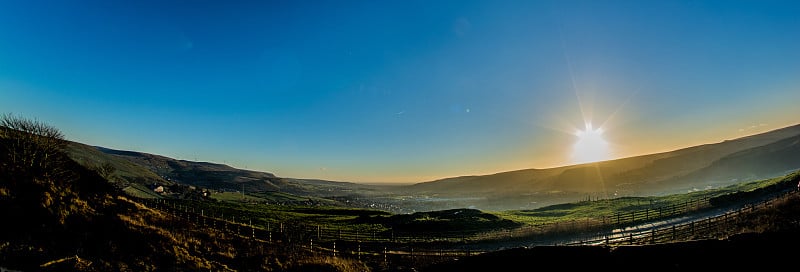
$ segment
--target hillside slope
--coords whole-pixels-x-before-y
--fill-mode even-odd
[[[796,251],[792,250],[800,241],[800,195],[794,194],[787,198],[776,202],[767,208],[744,214],[725,227],[717,230],[720,234],[716,240],[708,238],[675,242],[640,245],[626,245],[614,247],[602,246],[541,246],[512,248],[443,262],[420,268],[420,271],[438,272],[449,271],[529,271],[532,264],[539,268],[573,269],[577,270],[652,271],[697,271],[702,270],[725,271],[757,271],[784,270],[795,257]]]
[[[65,150],[68,156],[85,167],[92,169],[97,169],[105,165],[109,165],[114,175],[108,180],[119,187],[123,187],[133,184],[149,185],[153,184],[164,185],[170,185],[174,183],[167,180],[146,168],[140,165],[120,157],[112,156],[102,152],[95,147],[80,143],[74,142],[69,142]]]
[[[712,185],[719,186],[733,182],[776,176],[800,168],[800,160],[796,160],[798,146],[797,142],[800,137],[800,124],[760,134],[717,143],[691,147],[673,151],[600,162],[545,169],[527,169],[480,176],[464,176],[414,184],[402,188],[406,193],[436,195],[443,198],[461,196],[473,196],[483,199],[473,203],[482,209],[491,201],[493,209],[513,209],[525,207],[532,201],[546,202],[548,198],[571,201],[589,196],[604,197],[669,194]]]
[[[148,208],[134,199],[123,196],[120,190],[93,169],[88,168],[69,157],[66,152],[68,144],[55,129],[34,122],[13,120],[12,124],[21,123],[23,128],[35,128],[29,131],[1,125],[7,120],[0,119],[0,218],[4,219],[0,233],[0,270],[5,271],[306,271],[310,269],[323,269],[327,271],[368,271],[364,263],[344,258],[318,258],[304,251],[280,246],[266,248],[256,241],[195,224],[172,215]]]
[[[248,190],[256,191],[279,190],[284,184],[283,180],[270,173],[243,170],[234,168],[227,165],[204,162],[197,162],[174,159],[162,156],[138,152],[117,150],[100,147],[93,147],[102,153],[126,160],[145,168],[151,172],[170,181],[212,189],[225,190],[241,190],[243,186]]]
[[[158,155],[71,143],[68,149],[70,156],[91,169],[107,163],[113,165],[116,175],[110,179],[123,187],[131,184],[148,185],[183,184],[214,190],[254,192],[280,192],[309,197],[347,198],[368,204],[375,201],[386,202],[416,211],[459,208],[472,208],[490,210],[526,209],[590,198],[608,198],[624,196],[662,195],[775,176],[800,168],[800,160],[796,160],[800,133],[800,124],[764,133],[717,143],[690,147],[673,151],[600,162],[545,169],[527,169],[480,176],[463,176],[404,186],[381,186],[332,181],[279,177],[271,173],[238,169],[222,164],[181,160]],[[396,199],[390,195],[401,195]]]
[[[702,185],[694,181],[701,181],[710,184],[720,183],[724,184],[734,181],[760,179],[773,176],[777,173],[784,173],[796,169],[800,166],[800,135],[798,135],[769,144],[745,150],[728,155],[715,161],[709,166],[676,179],[672,185],[679,184],[684,184],[698,186]]]
[[[377,194],[381,192],[381,186],[322,180],[282,177],[266,172],[239,169],[227,165],[215,163],[180,160],[159,155],[133,151],[118,150],[74,142],[70,142],[67,148],[68,155],[88,168],[97,168],[105,164],[112,165],[114,176],[109,180],[123,188],[132,184],[148,186],[153,185],[170,185],[177,184],[213,190],[226,191],[242,191],[255,193],[266,192],[280,192],[303,196],[321,197],[351,195]]]

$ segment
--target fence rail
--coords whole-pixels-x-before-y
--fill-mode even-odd
[[[281,223],[264,226],[254,225],[251,219],[243,216],[229,215],[207,211],[183,204],[179,201],[173,201],[161,199],[140,199],[141,203],[149,207],[171,215],[176,219],[222,231],[267,244],[283,243],[304,248],[320,254],[343,255],[359,258],[368,258],[389,263],[393,260],[418,261],[428,259],[455,258],[483,253],[487,251],[474,249],[465,245],[482,241],[522,240],[532,241],[539,235],[548,231],[557,233],[560,228],[565,232],[578,229],[595,231],[581,234],[570,240],[550,243],[556,245],[600,245],[613,246],[651,244],[694,239],[711,238],[722,231],[740,216],[771,205],[777,200],[784,199],[798,192],[790,191],[770,199],[746,205],[742,208],[719,215],[682,223],[663,226],[624,228],[636,223],[644,223],[654,219],[673,217],[711,206],[707,198],[616,214],[598,220],[576,221],[566,223],[534,225],[513,229],[481,233],[446,232],[426,233],[409,233],[389,231],[363,231],[328,228],[317,225],[290,225]],[[436,243],[449,249],[437,249],[429,246]]]
[[[562,243],[564,245],[606,245],[610,246],[651,244],[698,239],[704,239],[717,238],[722,235],[725,235],[726,231],[731,224],[737,222],[743,215],[754,212],[759,209],[768,208],[778,201],[784,200],[798,193],[798,191],[787,191],[776,195],[772,198],[752,203],[747,204],[738,209],[725,212],[721,214],[677,224],[670,224],[666,226],[644,228],[639,228],[627,230],[617,230],[587,239]]]

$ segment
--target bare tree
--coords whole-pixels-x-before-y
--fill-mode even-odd
[[[63,134],[56,128],[39,121],[27,119],[9,114],[4,114],[0,119],[0,154],[3,158],[2,163],[3,169],[19,174],[30,175],[40,174],[61,164],[63,159],[63,151],[67,144]]]

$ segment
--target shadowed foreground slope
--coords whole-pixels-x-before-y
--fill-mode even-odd
[[[367,271],[365,264],[347,259],[309,255],[302,250],[278,245],[269,247],[241,237],[194,225],[165,213],[147,208],[133,200],[125,197],[95,170],[86,168],[69,158],[64,151],[66,142],[57,130],[41,123],[4,115],[0,122],[0,218],[4,218],[0,231],[0,270],[39,271],[306,271],[310,268],[320,271]]]

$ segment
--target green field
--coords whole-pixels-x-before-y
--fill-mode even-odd
[[[134,183],[122,189],[125,193],[135,197],[149,199],[160,199],[164,197],[154,192],[150,189],[143,185]]]
[[[330,206],[322,204],[314,206],[295,204],[280,205],[270,204],[264,200],[295,202],[299,203],[309,198],[280,193],[264,193],[256,195],[244,195],[234,192],[216,193],[211,196],[218,201],[181,201],[175,202],[200,210],[207,216],[222,217],[240,222],[247,222],[263,228],[274,228],[278,226],[317,226],[328,229],[337,229],[350,231],[377,232],[403,228],[412,231],[463,231],[467,232],[501,230],[515,227],[536,226],[572,222],[611,222],[617,214],[638,213],[647,210],[652,211],[647,219],[652,220],[677,215],[673,213],[660,213],[658,208],[687,207],[683,212],[689,212],[695,209],[709,208],[709,200],[726,197],[740,198],[746,200],[754,198],[751,192],[770,191],[766,189],[780,186],[781,191],[789,188],[788,184],[796,184],[800,176],[800,171],[785,176],[728,186],[727,187],[689,193],[655,197],[627,197],[560,204],[536,209],[498,212],[483,212],[466,209],[459,209],[409,214],[394,214],[378,210]],[[461,211],[467,211],[465,216],[454,216]]]

